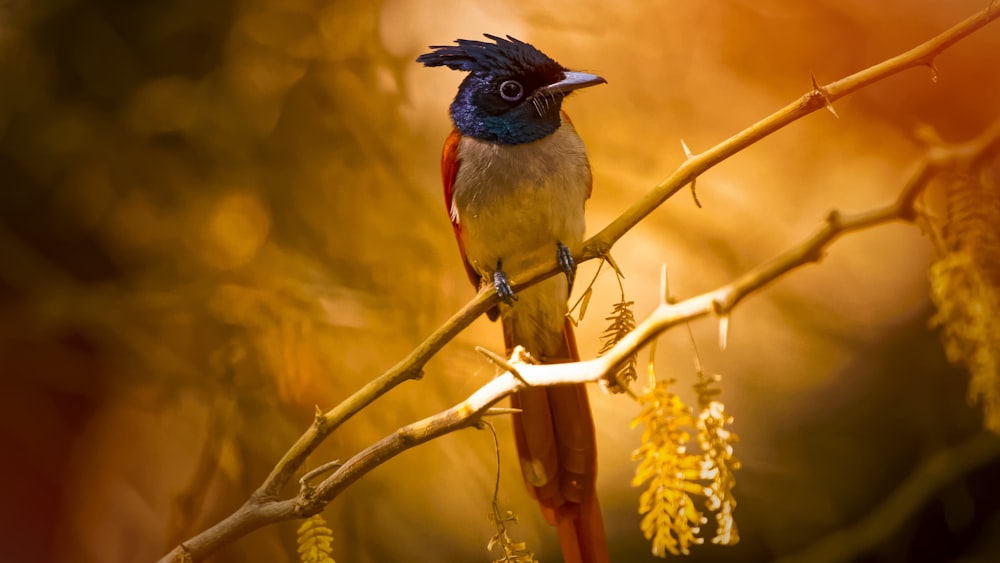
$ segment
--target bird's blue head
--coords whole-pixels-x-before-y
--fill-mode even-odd
[[[509,36],[505,38],[485,34],[492,42],[458,39],[453,46],[431,46],[432,51],[418,57],[416,61],[427,66],[445,66],[470,73],[461,84],[457,95],[450,107],[451,116],[458,130],[464,135],[501,144],[517,144],[531,142],[553,133],[560,125],[561,102],[572,90],[607,82],[597,75],[570,71],[531,45]]]

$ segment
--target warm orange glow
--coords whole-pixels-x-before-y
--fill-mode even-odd
[[[148,561],[239,507],[320,409],[328,409],[399,360],[473,295],[460,261],[441,194],[439,159],[459,74],[413,62],[429,46],[496,32],[529,41],[569,68],[601,74],[609,83],[572,96],[565,105],[588,148],[595,180],[587,231],[596,232],[686,159],[682,141],[698,154],[804,94],[814,77],[821,85],[900,53],[982,8],[989,0],[902,2],[760,0],[583,2],[381,0],[115,3],[97,2],[0,2],[0,382],[0,436],[4,437],[4,507],[17,507],[5,525],[4,559],[93,563]],[[705,372],[723,374],[724,416],[735,416],[739,546],[711,546],[712,517],[692,553],[754,561],[787,554],[863,516],[904,478],[918,459],[979,427],[961,375],[948,371],[939,341],[926,329],[931,242],[913,225],[896,224],[840,239],[820,264],[805,267],[742,303],[727,318],[727,350],[719,350],[718,318],[691,325]],[[970,138],[1000,116],[1000,21],[948,49],[931,69],[914,69],[863,90],[803,119],[698,178],[699,207],[682,191],[621,240],[613,251],[639,323],[659,301],[661,264],[667,263],[671,296],[684,299],[724,284],[810,235],[831,209],[859,211],[893,201],[932,136],[952,142]],[[336,561],[486,561],[496,453],[487,433],[467,430],[404,453],[355,484],[326,510]],[[484,319],[474,324],[425,368],[423,380],[403,384],[346,424],[309,458],[308,467],[349,457],[389,432],[460,401],[495,374],[472,347],[502,348],[500,328]],[[639,490],[630,486],[640,434],[628,428],[640,407],[623,395],[608,396],[592,390],[601,459],[598,485],[615,561],[652,561],[637,512]],[[503,456],[500,500],[520,518],[512,533],[543,561],[557,561],[556,540],[522,486],[507,420],[495,417]],[[213,561],[295,561],[295,522],[261,529],[220,552]],[[678,380],[677,394],[693,405],[693,343],[683,327],[658,341],[655,372]],[[620,292],[611,270],[604,269],[577,332],[583,357],[593,357]],[[950,542],[973,541],[960,522],[998,511],[965,482],[941,493]],[[580,268],[576,299],[597,266],[593,261]],[[896,554],[917,533],[894,538],[885,553]],[[645,374],[648,351],[636,365]]]

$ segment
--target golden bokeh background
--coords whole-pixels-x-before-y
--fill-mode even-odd
[[[812,73],[822,85],[921,43],[986,5],[986,1],[773,0],[570,2],[424,0],[238,1],[9,0],[0,4],[0,395],[4,560],[98,563],[149,561],[237,508],[310,421],[316,405],[326,410],[400,359],[473,295],[459,260],[441,198],[438,159],[449,125],[446,108],[462,75],[413,63],[428,46],[495,32],[529,41],[568,67],[602,74],[609,84],[573,96],[566,105],[588,146],[596,181],[587,221],[593,234],[684,160],[680,139],[698,153],[807,92]],[[697,560],[761,561],[794,551],[868,513],[923,457],[977,429],[977,415],[965,402],[964,375],[948,368],[932,331],[926,277],[932,247],[915,226],[893,225],[840,240],[821,263],[798,271],[740,305],[732,316],[728,350],[718,350],[717,323],[707,319],[692,326],[706,370],[723,374],[723,396],[740,437],[736,516],[743,542],[735,548],[701,547]],[[699,210],[682,191],[619,242],[614,252],[640,320],[656,305],[661,264],[669,265],[671,291],[679,299],[715,288],[809,236],[829,210],[858,211],[890,202],[912,171],[930,131],[947,141],[966,140],[1000,116],[1000,24],[994,23],[948,50],[931,70],[913,69],[836,102],[838,115],[819,111],[736,156],[698,179]],[[323,513],[334,529],[336,561],[487,561],[494,465],[492,439],[470,429],[404,453],[350,488]],[[422,381],[405,383],[346,424],[310,459],[310,466],[348,456],[396,428],[461,400],[495,373],[472,347],[501,348],[500,329],[483,318],[428,364]],[[653,561],[638,529],[637,490],[628,486],[639,432],[628,429],[636,404],[592,391],[601,454],[600,493],[615,561]],[[889,561],[905,560],[937,538],[996,555],[1000,500],[963,481],[947,490],[882,551]],[[557,540],[522,489],[507,425],[498,420],[503,456],[501,502],[522,518],[513,532],[545,561],[557,561]],[[212,561],[295,561],[295,521],[259,530],[218,553]],[[656,371],[684,388],[693,382],[693,348],[685,330],[676,330],[659,343]],[[594,355],[618,284],[605,271],[578,334],[585,357]]]

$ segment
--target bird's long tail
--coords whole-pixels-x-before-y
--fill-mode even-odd
[[[538,501],[547,520],[557,527],[565,563],[603,563],[609,561],[601,512],[595,490],[597,465],[595,428],[585,384],[526,388],[511,397],[512,406],[522,411],[514,416],[514,430],[523,476],[529,491]],[[567,318],[563,330],[563,348],[560,353],[543,358],[546,363],[577,361],[579,357],[572,325]],[[519,343],[511,323],[504,319],[504,334],[508,352]]]

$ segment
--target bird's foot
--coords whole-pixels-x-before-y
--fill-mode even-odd
[[[507,275],[502,269],[502,260],[498,260],[497,267],[493,274],[493,282],[496,293],[503,303],[511,306],[517,297],[511,286],[510,281]]]
[[[557,242],[557,252],[556,257],[557,263],[560,269],[565,275],[570,286],[572,286],[575,278],[576,268],[576,264],[569,249],[560,242]]]

